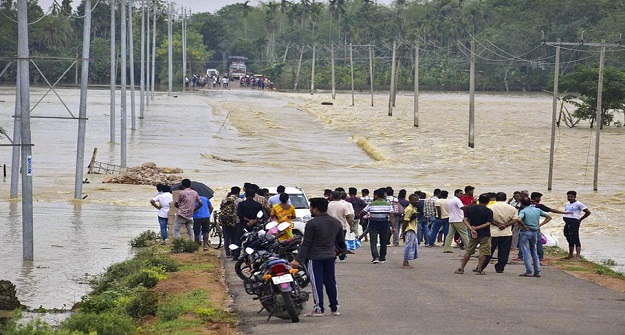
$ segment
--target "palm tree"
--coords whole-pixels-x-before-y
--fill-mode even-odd
[[[286,11],[290,3],[289,1],[285,0],[281,0],[280,3],[280,10],[281,14],[280,21],[280,33],[282,36],[283,32],[283,20],[285,15],[285,11]]]
[[[266,6],[267,8],[265,12],[266,17],[265,21],[266,25],[269,35],[269,42],[267,48],[267,54],[269,58],[272,62],[274,58],[275,42],[276,18],[277,9],[279,5],[271,0]]]
[[[245,2],[240,4],[242,7],[243,14],[244,18],[244,36],[247,40],[247,19],[250,9],[251,9],[249,5],[250,1],[251,0],[246,0]]]

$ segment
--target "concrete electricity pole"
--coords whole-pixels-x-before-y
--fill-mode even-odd
[[[475,124],[475,105],[474,101],[475,93],[475,58],[474,39],[471,39],[470,50],[470,77],[469,100],[469,134],[468,145],[470,148],[474,148]]]
[[[129,50],[130,70],[129,77],[130,75],[131,107],[131,129],[134,130],[136,129],[136,118],[135,85],[134,57],[134,40],[133,17],[133,0],[128,0],[128,28],[129,32],[128,36],[129,42]]]
[[[145,46],[145,0],[141,0],[141,22],[140,45],[141,50],[140,57],[140,110],[140,114],[139,118],[142,119],[144,118],[145,104]]]
[[[32,178],[33,172],[30,115],[30,104],[29,65],[30,59],[28,45],[28,19],[27,6],[28,0],[17,0],[17,6],[18,28],[18,63],[19,73],[20,110],[21,125],[20,129],[21,143],[22,188],[22,218],[23,260],[28,261],[34,260],[33,235],[33,201]]]
[[[115,105],[116,101],[115,90],[116,92],[116,0],[111,0],[111,25],[110,48],[110,139],[110,143],[115,143],[116,134],[115,127],[116,121],[115,116],[117,112]]]
[[[91,0],[84,0],[85,10],[83,32],[82,63],[81,68],[81,84],[79,110],[78,131],[76,163],[74,199],[82,199],[82,186],[84,166],[84,158],[86,134],[87,106],[87,97],[89,74],[90,41],[91,23],[91,17],[92,11]]]
[[[173,18],[173,5],[170,3],[168,6],[168,12],[167,10],[168,18],[168,23],[167,27],[168,33],[168,94],[171,95],[173,88],[173,57],[172,34],[172,30],[173,26],[172,22]]]
[[[121,129],[121,167],[127,167],[127,119],[126,112],[127,108],[126,101],[126,90],[127,60],[127,51],[126,10],[126,0],[121,0],[120,10],[121,28],[121,66],[120,70],[121,76],[121,121],[120,125]]]

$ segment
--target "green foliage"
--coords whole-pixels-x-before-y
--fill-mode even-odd
[[[614,266],[618,265],[617,262],[612,259],[605,259],[601,261],[601,264],[607,266]]]
[[[80,335],[83,333],[76,331],[72,331],[64,329],[57,329],[38,319],[32,320],[25,324],[19,323],[17,319],[10,319],[4,326],[0,326],[0,333],[4,335]]]
[[[158,297],[154,292],[145,290],[135,295],[134,295],[126,307],[126,314],[134,318],[140,318],[144,317],[148,315],[155,315],[158,307]]]
[[[76,313],[62,323],[60,327],[62,330],[75,331],[86,334],[94,332],[99,335],[134,335],[136,332],[136,325],[133,319],[128,316],[112,313],[103,313],[99,314],[87,313]]]
[[[158,238],[159,240],[159,235],[155,232],[151,230],[147,230],[142,233],[138,236],[132,239],[131,238],[130,244],[132,247],[136,247],[140,248],[150,246],[157,242]]]
[[[587,120],[592,128],[596,120],[598,85],[598,69],[594,67],[579,65],[569,74],[562,76],[560,83],[560,87],[564,90],[578,93],[578,95],[568,95],[566,101],[577,108],[573,114],[574,117],[580,120]],[[603,77],[603,89],[601,106],[602,126],[609,125],[613,122],[615,113],[625,113],[625,71],[609,67],[605,67]]]
[[[177,319],[182,315],[193,311],[198,308],[206,305],[207,295],[205,291],[199,290],[194,290],[187,293],[169,297],[164,303],[160,305],[157,312],[157,316],[164,321],[172,321]]]
[[[192,253],[198,250],[199,249],[199,245],[194,241],[182,238],[177,238],[172,241],[171,251],[174,253]]]
[[[232,323],[236,321],[233,315],[225,310],[211,308],[201,307],[194,309],[194,313],[200,317],[203,321],[207,323],[226,322]]]
[[[150,260],[146,260],[148,266],[150,267],[154,267],[162,269],[166,272],[177,272],[179,269],[179,265],[172,259],[168,257],[162,257],[161,255],[161,257],[149,259]]]
[[[163,271],[159,268],[152,268],[150,269],[143,269],[137,272],[132,274],[127,277],[126,282],[128,287],[133,288],[138,286],[142,286],[148,288],[155,287],[159,280],[167,278]]]

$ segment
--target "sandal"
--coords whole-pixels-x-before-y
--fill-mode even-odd
[[[484,275],[487,274],[483,271],[475,271],[475,274],[478,275]]]
[[[464,270],[459,268],[460,269],[458,269],[453,273],[456,274],[464,274]]]
[[[521,277],[533,277],[533,274],[531,273],[524,273],[519,275]]]

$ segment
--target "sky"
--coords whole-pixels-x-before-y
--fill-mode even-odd
[[[240,3],[244,2],[244,0],[177,0],[173,1],[178,7],[183,6],[190,9],[193,13],[204,12],[209,12],[213,13],[224,6],[231,4]],[[54,2],[54,0],[39,0],[39,4],[45,12]],[[377,2],[381,4],[390,4],[392,0],[378,0]],[[75,7],[82,1],[80,0],[73,0],[72,4]],[[259,1],[257,0],[251,0],[251,5],[258,5]],[[97,0],[92,0],[92,4],[96,4]],[[61,0],[57,0],[58,3],[61,3]]]

